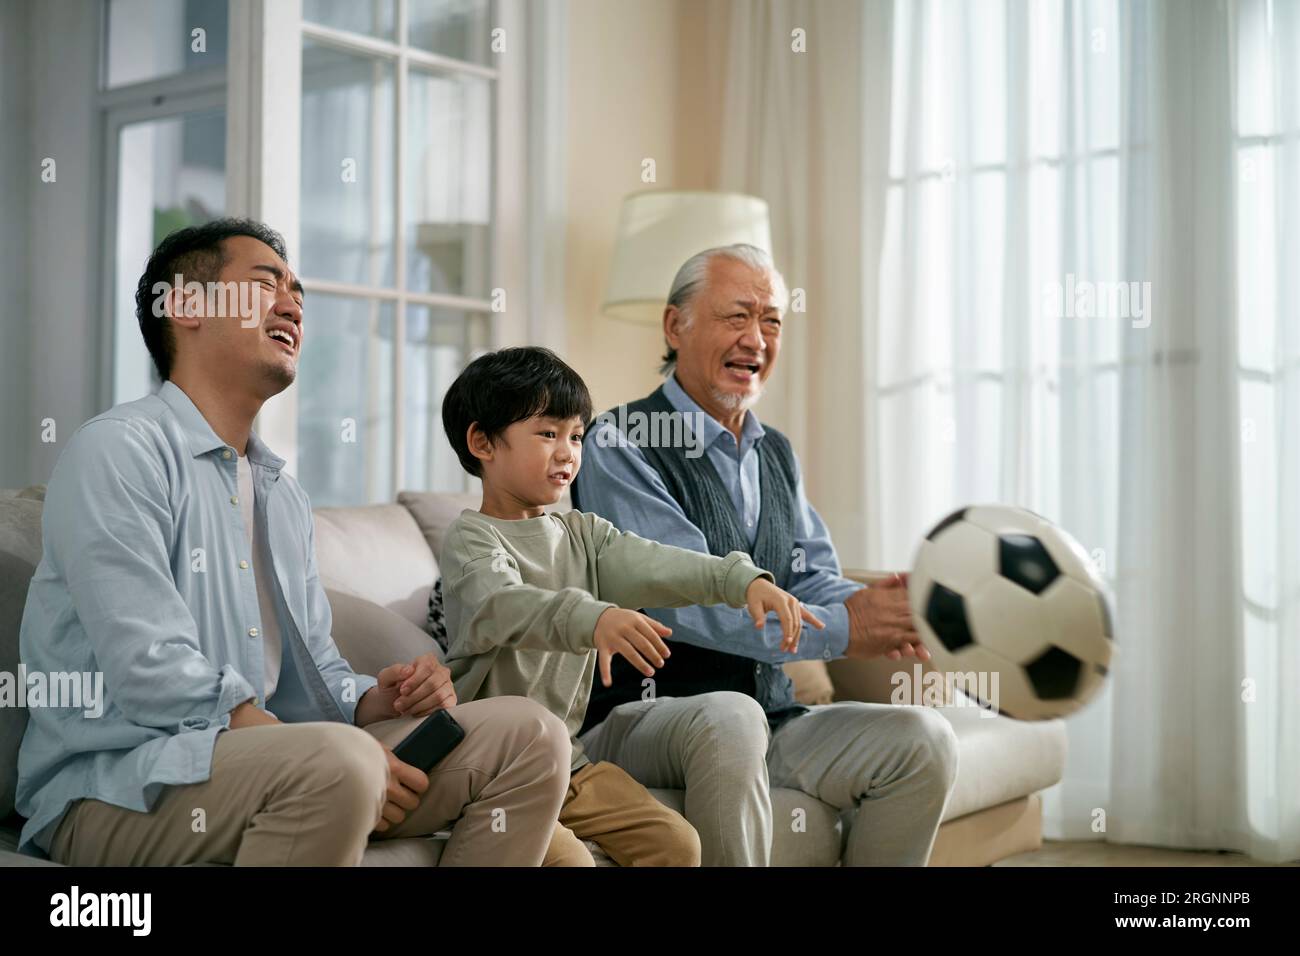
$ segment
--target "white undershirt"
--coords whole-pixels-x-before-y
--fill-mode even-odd
[[[274,592],[265,567],[256,557],[263,553],[269,553],[269,547],[264,549],[260,532],[255,523],[255,492],[251,466],[246,456],[240,456],[237,461],[238,491],[248,548],[257,591],[260,613],[260,632],[264,642],[265,696],[260,705],[266,709],[278,683],[282,652],[281,637],[272,596]]]

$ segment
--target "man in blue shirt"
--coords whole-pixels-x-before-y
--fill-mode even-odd
[[[77,708],[33,706],[19,755],[18,810],[26,819],[19,850],[75,865],[172,865],[205,861],[252,865],[356,865],[372,833],[382,838],[423,835],[452,827],[443,865],[538,865],[550,842],[568,782],[571,743],[563,723],[531,701],[510,697],[457,705],[449,673],[432,654],[388,666],[375,677],[354,673],[331,638],[331,612],[316,567],[312,517],[307,496],[250,428],[264,402],[293,383],[304,340],[303,292],[278,234],[256,222],[223,220],[173,233],[152,254],[136,293],[137,318],[163,385],[157,394],[113,408],[82,425],[61,455],[49,483],[43,515],[44,554],[30,585],[19,642],[28,672],[102,673],[106,706],[97,718]],[[426,715],[444,706],[467,731],[463,742],[428,775],[396,759],[390,750]]]
[[[783,662],[805,659],[930,657],[912,625],[904,579],[869,588],[844,578],[826,526],[807,500],[797,461],[784,435],[761,424],[751,410],[776,364],[788,294],[768,254],[750,245],[706,249],[679,269],[663,315],[666,381],[650,396],[599,416],[584,440],[585,462],[573,488],[574,506],[606,518],[619,528],[659,542],[715,554],[744,549],[827,625],[824,630],[805,629],[796,653],[784,652],[775,621],[759,634],[748,620],[728,607],[645,610],[672,630],[673,658],[655,677],[652,691],[631,667],[616,665],[614,687],[594,689],[582,741],[592,759],[613,761],[646,786],[686,789],[685,815],[700,833],[704,865],[765,865],[769,859],[772,825],[769,786],[797,788],[839,809],[859,808],[844,859],[851,865],[924,865],[957,771],[956,736],[946,719],[934,709],[848,702],[806,708],[797,704]]]

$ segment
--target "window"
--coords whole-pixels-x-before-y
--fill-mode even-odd
[[[111,88],[165,78],[188,72],[225,68],[228,39],[228,0],[108,0],[105,20],[106,38],[103,72],[105,88]]]
[[[105,351],[110,404],[133,400],[157,390],[159,382],[150,357],[141,340],[133,299],[143,263],[161,240],[174,230],[216,219],[226,212],[226,53],[228,12],[226,0],[108,0],[105,7],[102,64],[104,91],[100,94],[105,128],[104,295],[107,314],[112,316],[112,346]]]
[[[464,489],[466,480],[441,430],[440,399],[457,371],[490,340],[495,68],[489,67],[492,5],[485,0],[372,0],[367,3],[303,0],[299,267],[307,294],[306,343],[298,378],[298,476],[317,506],[391,500],[399,488]]]
[[[1300,589],[1294,576],[1296,554],[1294,496],[1300,475],[1296,470],[1297,412],[1300,408],[1300,316],[1293,292],[1295,265],[1300,244],[1300,161],[1300,110],[1296,96],[1300,50],[1300,11],[1292,4],[1275,4],[1270,0],[1243,0],[1237,8],[1237,127],[1235,133],[1237,221],[1238,397],[1242,419],[1241,470],[1242,584],[1244,596],[1245,674],[1276,674],[1284,640],[1298,637],[1293,622],[1300,617]],[[1275,753],[1285,722],[1268,694],[1261,694],[1261,706],[1247,709],[1247,729],[1253,746]],[[1267,820],[1278,812],[1266,795],[1272,792],[1260,766],[1252,767],[1252,815]],[[1283,695],[1291,692],[1284,679],[1278,690]]]
[[[908,562],[916,536],[952,502],[1015,501],[1057,520],[1068,514],[1070,527],[1088,549],[1113,553],[1118,507],[1119,377],[1125,321],[1114,317],[1076,322],[1049,314],[1047,292],[1071,279],[1111,283],[1128,279],[1120,255],[1121,201],[1119,174],[1121,150],[1140,153],[1143,143],[1121,143],[1121,30],[1119,2],[950,3],[940,2],[895,5],[890,150],[880,307],[883,320],[877,362],[884,453],[892,465],[881,474],[883,500],[901,504],[882,515],[886,561]]]

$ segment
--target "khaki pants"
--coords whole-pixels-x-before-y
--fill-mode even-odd
[[[180,865],[197,862],[271,866],[357,865],[382,811],[388,780],[387,758],[378,741],[391,748],[409,734],[421,718],[408,717],[379,722],[362,730],[348,724],[323,722],[252,727],[221,732],[217,737],[210,778],[202,783],[164,787],[151,812],[140,813],[90,798],[71,804],[51,841],[49,857],[58,862],[78,866]],[[426,835],[452,828],[440,865],[539,865],[551,843],[568,776],[571,748],[565,725],[534,702],[518,697],[501,697],[457,705],[449,711],[467,732],[464,740],[429,773],[429,788],[403,822],[374,837],[380,839]]]
[[[688,867],[700,865],[700,839],[694,828],[679,814],[662,804],[645,788],[614,763],[600,762],[585,765],[573,774],[554,835],[543,866],[594,866],[594,861],[582,840],[593,840],[619,866],[667,866]]]

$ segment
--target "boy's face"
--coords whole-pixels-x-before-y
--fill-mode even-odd
[[[555,504],[576,477],[581,463],[583,424],[579,417],[563,420],[539,416],[511,424],[491,447],[490,458],[480,458],[485,480],[527,507]]]

